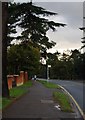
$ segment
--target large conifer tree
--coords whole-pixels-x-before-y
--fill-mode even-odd
[[[46,32],[50,29],[52,29],[54,32],[56,29],[56,27],[65,26],[65,24],[53,22],[54,21],[49,21],[49,20],[43,17],[40,16],[45,16],[56,15],[56,13],[52,12],[46,11],[44,8],[33,5],[31,1],[30,3],[12,3],[14,4],[10,3],[8,7],[7,9],[7,7],[3,9],[3,13],[4,17],[6,18],[2,18],[6,20],[7,20],[7,15],[6,15],[4,15],[6,11],[6,14],[7,14],[7,10],[8,11],[8,25],[7,22],[5,22],[5,26],[2,27],[5,28],[6,28],[5,31],[7,28],[7,24],[8,26],[8,34],[7,31],[3,33],[4,39],[3,38],[3,42],[5,49],[4,48],[6,54],[6,51],[7,45],[10,45],[11,41],[16,38],[16,40],[21,40],[23,44],[24,43],[32,42],[35,47],[35,45],[40,46],[38,47],[42,50],[48,49],[55,45],[55,43],[53,41],[49,42],[49,38],[46,36]],[[8,91],[6,76],[6,73],[3,80],[4,85],[3,88],[3,96],[8,96],[10,95],[6,92],[4,91]],[[14,37],[15,36],[10,37],[11,32],[12,33],[16,33],[17,32],[16,29],[17,26],[21,28],[22,29],[21,34],[20,36]],[[6,64],[3,71],[3,74],[5,70],[6,72]],[[3,59],[6,60],[6,56],[5,53]]]

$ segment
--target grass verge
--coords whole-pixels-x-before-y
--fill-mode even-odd
[[[61,110],[65,112],[73,112],[72,108],[69,97],[64,93],[62,92],[60,87],[61,86],[59,86],[56,84],[45,81],[43,81],[39,80],[39,82],[43,84],[45,87],[50,88],[54,88],[59,89],[61,90],[53,92],[53,99],[61,106]]]
[[[56,84],[50,82],[44,81],[39,80],[39,82],[43,84],[45,87],[50,88],[55,88],[60,89],[60,87]]]
[[[24,84],[18,87],[15,87],[9,90],[10,96],[10,98],[2,98],[2,108],[0,108],[1,109],[3,109],[13,102],[14,100],[25,94],[28,90],[27,88],[32,86],[32,82],[30,81],[28,82],[27,82]],[[1,106],[1,105],[0,104],[0,106]]]
[[[11,99],[7,98],[2,98],[2,107],[0,109],[2,109],[2,110],[9,105],[12,101]]]
[[[20,87],[31,87],[32,85],[32,81],[28,81],[30,82],[27,82]]]
[[[57,103],[61,106],[61,110],[65,112],[73,112],[72,107],[70,103],[70,99],[69,98],[65,93],[61,92],[53,92],[53,97],[56,102],[59,102]]]

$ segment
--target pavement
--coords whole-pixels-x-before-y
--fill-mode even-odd
[[[2,111],[0,111],[0,120],[2,119]]]
[[[30,88],[28,88],[29,92],[19,99],[14,102],[13,103],[12,105],[5,109],[2,113],[2,118],[24,118],[35,119],[33,118],[43,120],[43,119],[48,120],[50,119],[55,120],[60,120],[65,119],[67,120],[71,118],[71,120],[75,120],[75,118],[78,118],[78,111],[76,112],[71,113],[65,112],[62,111],[55,107],[56,106],[59,104],[55,102],[54,103],[52,95],[53,91],[57,91],[57,89],[50,89],[45,87],[40,83],[36,81],[37,82],[33,82],[33,86]],[[73,111],[76,111],[76,108],[74,108],[75,110]],[[80,118],[76,120],[81,120]]]

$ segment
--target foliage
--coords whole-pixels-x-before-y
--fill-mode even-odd
[[[34,48],[33,46],[29,46],[29,44],[27,45],[28,44],[24,45],[20,44],[18,45],[14,45],[9,48],[7,54],[8,52],[8,74],[18,74],[20,70],[27,71],[28,71],[29,75],[29,76],[35,74],[37,74],[39,67],[40,62],[39,64],[40,55],[39,50],[38,48]]]
[[[49,75],[50,79],[64,79],[69,80],[67,79],[74,80],[85,80],[85,72],[84,74],[85,68],[85,53],[81,53],[79,50],[75,49],[76,50],[71,50],[68,55],[67,53],[59,54],[54,53],[52,54],[53,53],[48,53],[47,56],[48,57],[47,64],[51,65],[51,68],[49,68]],[[40,72],[39,77],[43,77],[43,75],[45,79],[46,77],[46,71],[47,73],[46,69],[46,65],[41,65],[40,70]]]
[[[21,47],[21,46],[16,46],[9,48],[8,53],[8,73],[16,73],[20,70],[28,70],[30,75],[37,73],[39,65],[39,54],[38,50],[47,49],[52,48],[55,44],[53,41],[49,42],[49,38],[46,35],[47,31],[51,28],[54,32],[56,28],[61,26],[63,27],[66,25],[61,23],[56,23],[52,21],[51,21],[40,16],[56,15],[56,13],[50,12],[41,7],[35,6],[30,2],[30,3],[9,3],[9,4],[5,2],[2,6],[3,20],[2,19],[3,37],[3,42],[2,40],[3,46],[3,64],[2,62],[3,66],[3,88],[2,95],[8,97],[9,95],[8,87],[7,83],[7,79],[6,74],[7,76],[6,66],[7,66],[5,61],[7,57],[6,50],[7,50],[7,46],[11,46],[11,41],[14,40],[20,40],[21,42],[25,41],[26,42],[32,42],[33,46],[27,47],[26,47],[26,51],[24,50],[25,48]],[[20,36],[16,36],[17,31],[17,27],[21,29],[21,34]],[[33,47],[36,43],[37,47]],[[7,29],[8,27],[8,31]],[[20,49],[18,48],[20,47]],[[42,42],[43,41],[45,42]]]
[[[43,49],[48,48],[48,49],[53,47],[56,44],[53,41],[49,42],[49,38],[47,37],[46,32],[50,29],[52,29],[54,32],[56,29],[56,27],[60,27],[60,26],[64,27],[66,25],[62,23],[57,23],[53,21],[50,21],[44,17],[46,16],[57,15],[57,13],[51,12],[48,11],[41,7],[36,6],[31,3],[27,2],[29,3],[12,3],[14,4],[10,3],[9,6],[9,21],[8,25],[9,29],[8,34],[9,34],[8,36],[10,37],[10,33],[14,33],[18,32],[16,30],[17,27],[21,28],[21,35],[19,36],[14,37],[18,40],[23,41],[30,41],[30,39],[33,43],[37,43],[40,47],[41,49],[43,48],[45,48]],[[13,37],[13,36],[11,37],[12,39]]]
[[[45,51],[48,49],[54,47],[56,43],[52,41],[50,43],[49,39],[46,34],[49,29],[52,29],[54,32],[56,29],[56,27],[60,27],[60,26],[64,27],[66,25],[62,23],[57,23],[45,18],[45,16],[56,15],[58,13],[50,12],[41,7],[33,5],[33,4],[29,2],[27,3],[9,3],[8,11],[9,11],[8,31],[8,45],[10,45],[11,47],[8,51],[8,73],[18,73],[18,71],[22,69],[23,70],[28,70],[30,75],[37,73],[39,70],[38,71],[39,65],[39,50],[41,54],[41,57],[43,53],[45,57]],[[18,41],[21,41],[20,45],[14,45],[11,46],[11,42],[14,39]],[[21,35],[19,36],[13,37],[15,36],[13,34],[17,33],[17,27],[21,29]],[[30,48],[24,47],[29,45],[29,47]],[[23,47],[21,47],[22,45]],[[27,48],[27,50],[25,49]]]

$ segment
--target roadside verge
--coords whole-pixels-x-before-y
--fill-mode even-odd
[[[29,81],[24,84],[20,86],[16,87],[13,88],[9,90],[10,96],[9,98],[2,98],[2,104],[1,102],[2,106],[1,104],[2,107],[0,109],[4,110],[3,111],[7,108],[13,103],[17,100],[24,96],[28,91],[28,88],[32,86],[32,82],[30,81]]]
[[[84,115],[83,111],[78,104],[71,94],[63,87],[60,85],[58,86],[67,93],[73,101],[78,109],[80,113],[84,120],[85,120],[85,113]]]

